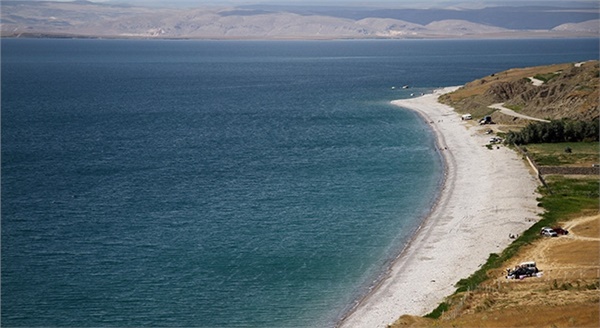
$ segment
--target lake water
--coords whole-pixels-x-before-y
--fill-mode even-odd
[[[325,41],[262,42],[2,39],[2,117],[2,323],[6,326],[183,326],[212,327],[330,327],[363,295],[404,246],[434,201],[444,171],[430,131],[415,113],[390,105],[389,101],[431,91],[436,87],[458,85],[508,68],[598,59],[598,39],[563,40]]]

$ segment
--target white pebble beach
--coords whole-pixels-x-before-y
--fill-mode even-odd
[[[488,128],[470,120],[463,121],[460,116],[453,108],[438,102],[439,95],[458,89],[450,86],[419,97],[392,101],[401,110],[413,110],[419,113],[437,135],[437,147],[445,160],[445,179],[436,204],[409,244],[395,261],[385,276],[340,323],[340,327],[385,327],[405,314],[422,316],[431,311],[456,290],[455,283],[475,272],[488,258],[491,253],[499,253],[513,241],[509,234],[520,234],[538,220],[537,193],[538,181],[520,154],[502,145],[487,148],[491,136],[484,133]]]

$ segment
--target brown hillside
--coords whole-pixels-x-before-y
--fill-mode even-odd
[[[598,61],[590,61],[582,63],[570,63],[508,70],[500,73],[493,74],[469,83],[458,90],[440,98],[441,102],[451,105],[460,112],[469,112],[476,118],[491,114],[494,121],[501,123],[513,123],[516,119],[497,112],[487,106],[496,103],[505,103],[505,107],[510,108],[521,114],[544,119],[552,119],[569,118],[581,120],[589,120],[596,119],[600,116],[599,107],[599,80],[600,70]]]

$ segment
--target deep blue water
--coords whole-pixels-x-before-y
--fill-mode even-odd
[[[442,86],[457,85],[509,68],[598,59],[598,40],[392,41],[243,42],[186,41],[35,40],[2,39],[2,117],[2,247],[1,318],[3,326],[188,326],[211,327],[330,327],[373,282],[403,246],[433,202],[444,171],[430,132],[416,114],[390,105],[389,101]],[[412,89],[390,88],[409,84]]]

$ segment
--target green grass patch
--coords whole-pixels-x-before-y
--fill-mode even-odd
[[[529,144],[525,147],[533,151],[549,153],[557,153],[564,152],[564,149],[567,147],[571,148],[573,152],[577,152],[593,154],[599,155],[600,151],[600,146],[599,142],[566,142],[564,143],[553,143],[533,144]]]
[[[425,315],[424,317],[433,319],[437,319],[441,317],[441,316],[444,312],[448,311],[449,307],[448,303],[444,302],[442,302],[439,306],[430,313]]]
[[[578,165],[583,165],[587,166],[591,163],[600,163],[600,150],[598,142],[573,142],[571,143],[555,143],[533,144],[528,144],[526,147],[530,155],[538,165],[545,166]],[[567,148],[571,151],[570,153],[565,151]]]
[[[478,270],[469,277],[459,280],[456,285],[457,289],[455,293],[465,292],[470,290],[474,290],[478,286],[489,278],[487,275],[488,270],[496,268],[500,266],[503,261],[501,261],[501,256],[495,253],[491,253],[488,259],[485,264]]]
[[[537,164],[541,166],[560,166],[561,164],[565,164],[565,162],[561,161],[561,157],[557,156],[534,155],[533,155],[532,157]]]
[[[506,102],[503,106],[512,110],[516,112],[518,112],[522,110],[523,109],[523,105],[511,104],[506,104]]]
[[[544,219],[548,219],[552,224],[561,219],[568,218],[574,214],[586,210],[598,210],[599,206],[599,197],[600,181],[594,176],[582,178],[578,178],[556,175],[546,177],[546,181],[552,193],[546,189],[541,189],[543,196],[540,200],[542,205],[546,211],[543,215]]]
[[[534,78],[543,81],[545,84],[553,78],[557,76],[559,74],[552,72],[554,73],[539,74],[535,75]]]

